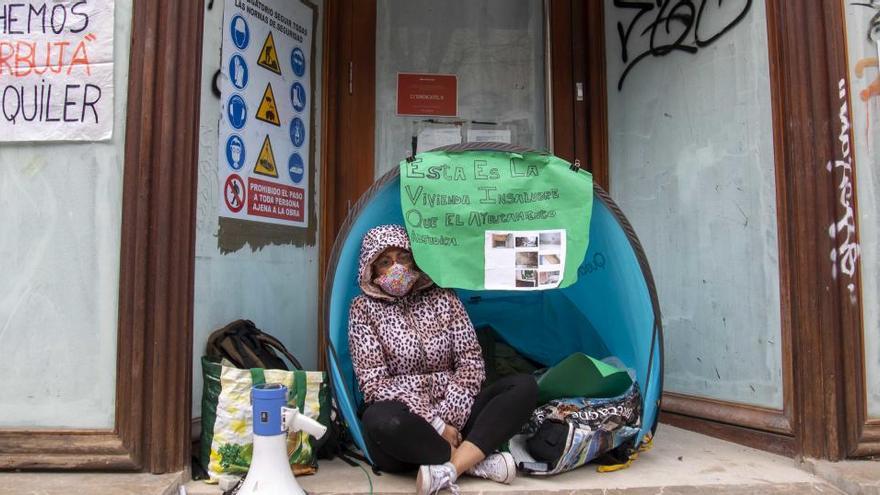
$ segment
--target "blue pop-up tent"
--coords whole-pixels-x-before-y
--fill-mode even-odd
[[[602,188],[594,185],[594,201],[590,223],[590,243],[576,283],[566,288],[541,291],[457,291],[475,326],[490,325],[509,344],[526,357],[547,366],[552,366],[574,352],[582,352],[597,358],[616,356],[629,368],[634,369],[644,399],[641,437],[656,429],[662,391],[663,343],[659,306],[652,276],[643,250],[631,226],[620,210]],[[363,236],[369,229],[382,224],[403,224],[400,197],[399,170],[395,168],[380,179],[365,193],[351,211],[335,242],[328,267],[325,289],[325,328],[327,333],[329,369],[336,400],[357,446],[370,458],[364,442],[357,411],[362,399],[352,368],[347,337],[349,304],[360,292],[357,280],[359,250]],[[533,150],[483,144],[446,147],[440,150],[470,152],[490,150],[520,152]]]

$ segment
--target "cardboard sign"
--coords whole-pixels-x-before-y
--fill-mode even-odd
[[[557,157],[539,153],[511,153],[490,151],[470,152],[433,151],[419,154],[411,161],[403,160],[400,165],[400,193],[402,212],[417,264],[440,287],[474,290],[540,290],[566,287],[575,282],[588,246],[593,191],[592,176],[586,171],[571,169],[570,164]]]
[[[221,97],[224,107],[220,124],[219,143],[218,183],[224,185],[223,198],[219,205],[219,215],[223,217],[298,227],[308,227],[309,170],[312,124],[312,45],[315,10],[304,2],[292,0],[263,0],[254,3],[237,0],[226,0],[223,27]]]
[[[457,75],[399,73],[397,87],[397,115],[424,116],[457,117]]]
[[[94,141],[111,139],[113,127],[114,67],[113,56],[114,22],[114,0],[57,0],[52,2],[24,0],[0,3],[0,142],[23,141]]]

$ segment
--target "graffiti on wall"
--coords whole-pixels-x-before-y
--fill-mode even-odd
[[[848,278],[847,288],[850,294],[851,301],[855,303],[857,297],[855,289],[854,278],[857,272],[857,266],[860,255],[860,247],[857,240],[857,232],[853,193],[853,171],[851,154],[850,123],[847,101],[846,80],[842,78],[839,82],[839,95],[841,103],[839,112],[840,130],[838,137],[840,148],[840,158],[829,160],[826,165],[826,170],[832,174],[836,169],[840,175],[840,181],[838,187],[838,200],[843,212],[837,220],[832,222],[828,229],[828,234],[835,244],[830,253],[830,260],[832,264],[832,275],[835,279],[842,274]]]
[[[869,27],[867,35],[869,41],[874,42],[880,41],[880,0],[871,0],[869,1],[853,1],[850,5],[865,7],[874,10],[875,12],[869,23]]]
[[[627,22],[619,21],[616,26],[621,46],[621,58],[625,66],[618,82],[618,91],[622,90],[625,79],[633,68],[641,62],[652,57],[661,57],[678,52],[694,54],[718,40],[743,20],[751,8],[753,0],[654,0],[648,1],[614,0],[614,7],[625,12],[635,12]],[[719,21],[718,16],[728,17]],[[726,5],[730,8],[722,10]]]
[[[874,12],[869,22],[867,35],[867,39],[878,47],[878,53],[880,50],[880,0],[870,0],[869,2],[859,1],[852,2],[851,5],[872,9]],[[878,57],[865,57],[858,60],[855,65],[854,69],[856,77],[860,80],[865,78],[866,70],[870,68],[876,69],[880,69],[880,52]],[[875,97],[880,96],[880,73],[877,73],[874,78],[859,94],[861,101],[866,102]]]

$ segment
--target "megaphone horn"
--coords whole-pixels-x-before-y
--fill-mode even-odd
[[[253,386],[252,391],[253,417],[253,455],[250,469],[237,495],[306,495],[292,473],[287,454],[287,436],[289,432],[305,431],[316,438],[321,438],[326,432],[326,427],[303,414],[296,408],[287,408],[288,390],[284,385],[272,383]]]

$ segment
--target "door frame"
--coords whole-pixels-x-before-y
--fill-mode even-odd
[[[151,2],[133,1],[124,156],[117,352],[115,422],[113,429],[0,429],[0,470],[15,469],[39,470],[43,469],[170,472],[184,470],[190,465],[190,430],[192,375],[192,323],[196,198],[203,19],[203,1],[156,0]]]
[[[851,158],[853,173],[847,177],[837,166],[827,171],[825,164],[839,156],[841,135],[852,142],[853,130],[841,124],[841,108],[851,106],[845,39],[844,8],[843,2],[821,2],[816,8],[804,9],[787,0],[766,0],[766,4],[777,197],[782,333],[784,408],[780,411],[665,393],[663,421],[781,454],[837,460],[880,453],[880,421],[866,418],[866,400],[863,335],[859,270],[851,277],[835,276],[829,257],[838,242],[828,234],[830,226],[847,213],[838,199],[840,184],[855,179],[856,162]],[[854,217],[858,219],[856,193],[853,188],[851,196]]]
[[[766,0],[766,7],[777,199],[780,290],[783,409],[772,409],[668,392],[663,395],[663,422],[788,456],[807,456],[834,460],[880,453],[880,420],[867,419],[859,274],[848,280],[833,277],[828,257],[836,242],[828,236],[828,227],[846,212],[835,199],[843,176],[837,168],[828,174],[823,164],[834,157],[841,126],[839,115],[841,79],[849,95],[843,5],[839,2],[823,2],[818,9],[800,9],[786,0]],[[376,0],[329,2],[326,30],[324,83],[327,112],[322,170],[321,273],[325,273],[327,261],[338,228],[345,218],[348,209],[373,182]],[[603,2],[571,0],[546,0],[550,26],[549,61],[553,75],[550,84],[554,153],[570,160],[575,158],[592,168],[597,181],[609,188],[604,18]],[[586,101],[580,103],[574,96],[577,82],[585,84]],[[324,330],[322,326],[318,354],[324,358]]]
[[[377,0],[339,0],[327,2],[324,29],[324,67],[323,80],[325,117],[322,130],[321,200],[319,273],[326,274],[329,257],[338,232],[350,209],[374,181],[375,117],[375,54]],[[551,114],[553,131],[550,142],[554,153],[570,161],[579,160],[603,187],[608,187],[607,136],[604,57],[604,32],[601,2],[573,0],[545,0],[545,20],[549,20],[550,34],[546,49],[553,76],[547,90],[552,99],[547,110]],[[325,279],[323,275],[318,282],[321,296],[317,355],[322,369],[326,367],[326,331],[324,327]],[[576,83],[585,85],[586,101],[575,101]]]

